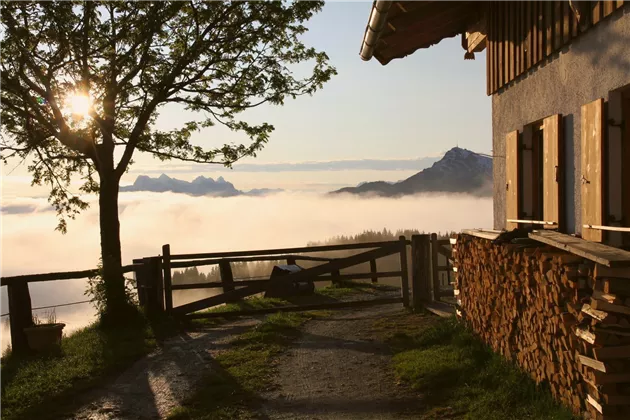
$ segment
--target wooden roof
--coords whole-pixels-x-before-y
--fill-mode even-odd
[[[474,23],[478,20],[486,2],[472,1],[399,1],[393,3],[387,15],[385,27],[381,33],[373,55],[382,65],[386,65],[393,59],[406,57],[419,49],[427,48],[438,43],[443,39],[459,35],[466,31],[469,25]]]

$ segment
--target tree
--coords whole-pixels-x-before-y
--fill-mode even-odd
[[[323,7],[323,2],[208,2],[195,0],[186,2],[3,2],[1,14],[2,20],[1,85],[2,159],[17,158],[27,162],[35,184],[50,185],[49,201],[56,208],[59,220],[58,229],[65,233],[68,220],[87,207],[86,201],[69,190],[70,180],[82,179],[81,193],[99,193],[101,250],[107,306],[104,316],[112,318],[125,310],[124,278],[122,274],[118,195],[121,176],[127,171],[136,150],[148,153],[162,160],[173,159],[197,163],[229,165],[246,156],[255,156],[268,140],[274,126],[267,123],[252,126],[239,117],[243,111],[264,104],[283,105],[286,98],[314,93],[336,73],[326,54],[305,46],[299,37],[306,31],[305,22]],[[204,148],[190,142],[193,132],[219,124],[245,135],[249,140],[242,144],[228,144],[214,148]],[[154,126],[160,111],[168,104],[178,104],[190,112],[191,120],[175,131],[160,131]],[[308,75],[300,78],[293,73],[297,64],[309,64]]]

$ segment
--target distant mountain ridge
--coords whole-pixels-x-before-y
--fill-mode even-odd
[[[404,180],[394,183],[382,181],[362,183],[355,187],[347,187],[331,192],[331,194],[347,193],[351,194],[384,196],[389,197],[408,195],[426,192],[468,193],[480,196],[492,196],[492,159],[466,149],[455,147],[447,152],[444,157],[431,166]]]
[[[243,195],[260,196],[284,191],[279,189],[254,189],[246,192],[236,189],[233,184],[220,177],[215,180],[210,177],[199,176],[190,182],[169,177],[165,174],[161,174],[158,178],[154,178],[144,175],[139,175],[132,186],[121,186],[120,191],[125,192],[134,191],[183,193],[194,196],[204,196],[229,197]]]

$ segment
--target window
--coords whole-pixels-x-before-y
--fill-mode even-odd
[[[550,229],[562,229],[562,200],[561,200],[563,172],[561,161],[562,155],[562,136],[561,125],[562,117],[558,115],[553,115],[542,120],[525,126],[522,134],[517,131],[509,133],[506,138],[506,228],[510,230],[524,224],[538,225]]]
[[[582,106],[581,113],[581,182],[582,218],[582,237],[588,240],[607,243],[614,246],[630,248],[630,86],[626,88],[611,92],[607,103],[601,98]]]

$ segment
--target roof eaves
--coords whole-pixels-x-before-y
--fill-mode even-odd
[[[361,60],[368,61],[373,57],[375,48],[381,33],[385,26],[387,19],[387,15],[393,2],[391,1],[385,1],[377,0],[379,1],[374,1],[367,26],[365,32],[360,52]]]

